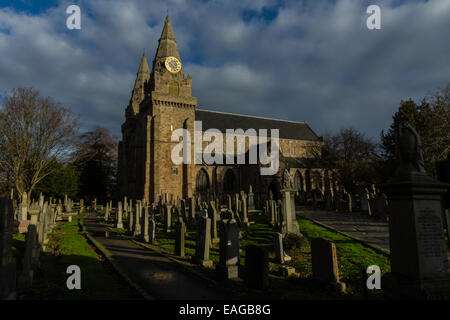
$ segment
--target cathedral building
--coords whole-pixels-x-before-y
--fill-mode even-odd
[[[170,20],[166,17],[159,44],[150,69],[144,53],[141,59],[130,101],[125,111],[125,121],[122,125],[122,139],[119,143],[118,172],[118,188],[120,197],[126,196],[133,199],[144,199],[149,203],[159,200],[160,196],[166,194],[174,199],[191,197],[195,194],[205,200],[214,197],[237,193],[243,190],[248,192],[251,185],[257,199],[264,201],[270,194],[277,199],[287,170],[291,186],[299,190],[308,191],[315,189],[324,189],[328,183],[326,177],[320,169],[305,165],[309,146],[321,146],[322,138],[317,135],[306,122],[298,122],[213,111],[197,108],[198,102],[197,97],[191,96],[193,79],[185,73]],[[190,162],[176,165],[171,159],[172,150],[179,143],[171,139],[174,130],[184,128],[193,138],[195,133],[195,121],[201,121],[203,133],[209,129],[217,129],[225,134],[226,129],[268,129],[278,129],[280,159],[278,172],[273,175],[260,175],[260,164],[212,164]],[[245,141],[245,153],[249,153],[249,142]]]

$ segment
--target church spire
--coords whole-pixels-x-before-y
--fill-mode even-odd
[[[145,85],[150,78],[150,73],[146,56],[144,52],[141,58],[140,66],[139,67],[136,78],[135,83],[132,94],[130,103],[133,109],[133,113],[136,114],[139,112],[139,107],[140,103],[144,100],[145,96]]]
[[[165,20],[164,25],[159,41],[159,43],[153,63],[153,70],[158,70],[162,67],[164,62],[167,57],[171,56],[175,57],[181,61],[175,37],[170,20],[169,16],[167,15]]]

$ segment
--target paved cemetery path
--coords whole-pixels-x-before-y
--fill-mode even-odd
[[[306,218],[314,220],[331,227],[337,230],[358,238],[370,244],[373,244],[383,248],[389,250],[389,227],[388,222],[382,221],[376,218],[362,215],[358,213],[341,213],[319,210],[312,210],[306,207],[301,207],[296,210],[297,214]]]
[[[228,298],[208,287],[203,283],[182,272],[175,264],[176,263],[166,258],[155,252],[143,248],[135,244],[130,241],[111,234],[109,238],[105,238],[105,228],[97,223],[94,216],[87,216],[84,220],[84,225],[89,233],[96,241],[100,243],[110,252],[112,257],[126,272],[129,277],[156,299],[173,300],[201,300],[205,299],[214,300],[219,300]]]

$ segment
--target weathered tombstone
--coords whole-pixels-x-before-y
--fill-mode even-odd
[[[390,249],[391,272],[382,279],[383,291],[387,297],[398,298],[448,299],[450,295],[450,277],[442,216],[441,197],[450,186],[450,184],[435,180],[428,176],[425,170],[420,138],[414,128],[406,122],[401,122],[398,127],[396,138],[397,150],[396,148],[397,169],[394,177],[381,187],[389,196],[389,227]]]
[[[282,230],[283,236],[290,233],[295,234],[300,234],[299,226],[296,217],[295,206],[293,197],[295,190],[293,189],[282,189],[281,191],[283,196],[282,199],[282,218],[283,216],[282,225]],[[293,208],[293,203],[294,205],[294,211]]]
[[[370,195],[366,187],[363,192],[360,193],[360,203],[361,211],[370,215],[371,215],[369,204]]]
[[[188,199],[190,199],[190,204],[189,211],[190,217],[191,219],[195,219],[196,208],[195,199],[196,198],[192,197]]]
[[[149,241],[152,245],[153,244],[155,240],[156,228],[156,223],[154,219],[151,219],[149,222]]]
[[[30,223],[36,225],[38,221],[39,212],[43,209],[40,209],[43,208],[43,204],[42,203],[42,207],[39,207],[36,203],[32,203],[29,210],[30,219]]]
[[[311,242],[312,268],[314,278],[320,281],[333,286],[341,292],[345,291],[345,284],[339,281],[339,275],[337,258],[336,249],[334,242],[321,238],[314,238]]]
[[[25,251],[22,263],[22,272],[19,278],[18,283],[19,281],[19,286],[23,287],[27,287],[31,286],[33,280],[34,268],[35,264],[33,260],[34,257],[37,237],[37,232],[36,225],[32,224],[28,226],[28,231],[26,235],[25,247]]]
[[[244,193],[242,196],[242,207],[243,221],[242,221],[244,225],[248,226],[249,224],[248,216],[247,205],[247,197]]]
[[[251,210],[255,210],[254,195],[251,184],[249,187],[248,200],[248,208],[249,212]]]
[[[140,224],[141,209],[140,203],[139,199],[136,203],[135,215],[134,220],[134,225],[133,236],[140,236],[141,234],[141,222]]]
[[[109,216],[109,205],[107,202],[106,206],[104,218],[105,222],[108,222]],[[67,209],[67,206],[66,207]]]
[[[246,283],[250,288],[260,290],[265,290],[268,286],[268,277],[269,273],[268,260],[268,253],[263,247],[255,245],[249,245],[246,247],[245,266],[245,279]]]
[[[149,241],[149,209],[146,205],[144,208],[144,212],[142,216],[142,228],[143,228],[141,236],[142,236],[142,240],[148,243]]]
[[[117,219],[116,223],[116,227],[117,229],[121,229],[123,228],[122,217],[122,203],[120,200],[118,203]]]
[[[43,208],[44,201],[44,197],[41,191],[39,198],[39,207],[42,208]]]
[[[20,208],[20,220],[27,220],[28,203],[27,194],[26,192],[23,192],[22,196],[22,200]]]
[[[275,233],[274,236],[274,242],[275,256],[276,262],[280,263],[284,263],[284,255],[285,255],[283,247],[283,237],[281,233]]]
[[[164,229],[165,232],[170,232],[172,227],[172,205],[170,204],[165,204],[164,207]]]
[[[352,198],[350,194],[351,193],[345,193],[344,195],[345,199],[346,209],[347,212],[352,213],[352,208],[353,210],[352,203]]]
[[[228,209],[231,210],[232,210],[232,200],[231,195],[227,194],[228,205]]]
[[[240,259],[239,248],[239,229],[235,219],[230,220],[223,220],[220,226],[220,254],[219,263],[216,269],[220,277],[228,279],[238,278],[238,271]]]
[[[132,207],[128,207],[129,209],[128,225],[128,229],[131,234],[133,231],[134,222],[133,219],[134,215],[133,213],[133,209]]]
[[[11,247],[12,245],[13,221],[14,212],[13,211],[12,201],[8,198],[0,198],[0,300],[11,300],[16,299],[16,262],[13,256]]]
[[[210,232],[211,224],[211,219],[206,217],[201,217],[198,219],[196,239],[196,243],[195,262],[200,264],[205,267],[212,267],[213,263],[209,258],[210,240],[211,230]]]
[[[175,250],[175,255],[182,257],[186,256],[185,255],[185,240],[186,226],[183,220],[181,219],[177,222],[176,227]]]

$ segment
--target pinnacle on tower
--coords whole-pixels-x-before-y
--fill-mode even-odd
[[[153,70],[157,69],[155,64],[164,62],[165,58],[171,56],[175,57],[180,60],[180,56],[178,51],[177,44],[171,24],[169,17],[170,16],[166,16],[163,29],[161,35],[153,64]]]
[[[132,104],[134,114],[137,114],[139,111],[139,104],[144,100],[145,96],[145,90],[144,92],[146,82],[150,79],[150,73],[147,60],[144,52],[143,53],[135,82],[131,98],[131,106]]]

